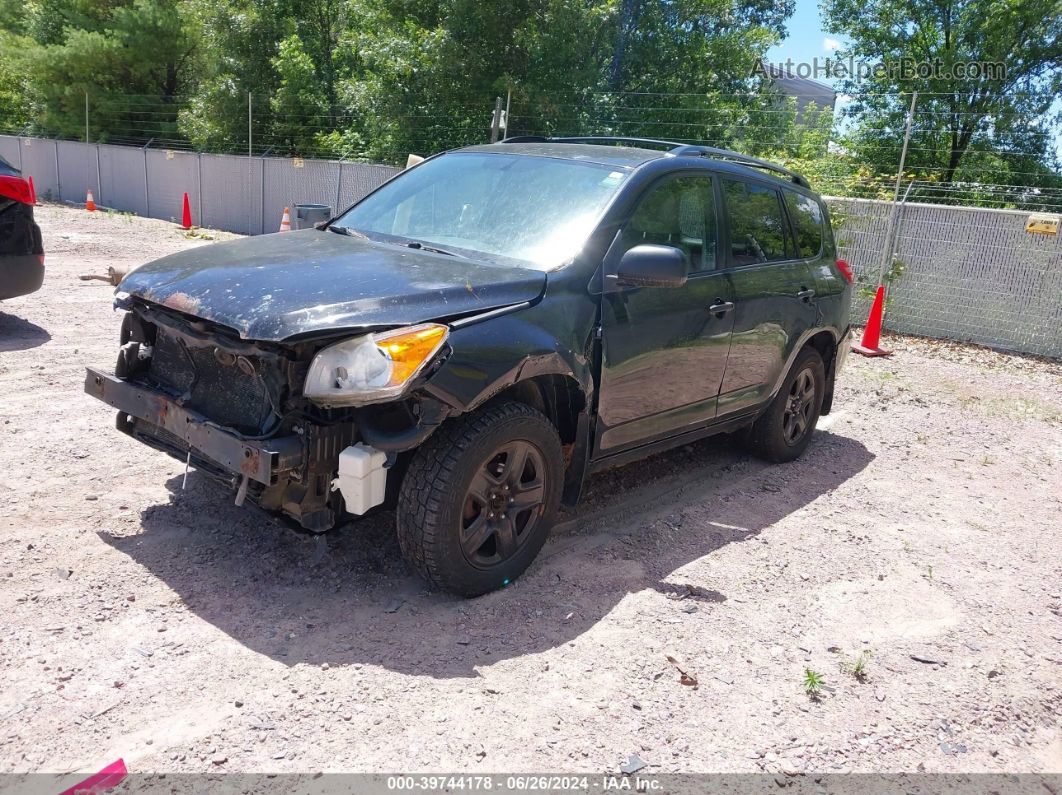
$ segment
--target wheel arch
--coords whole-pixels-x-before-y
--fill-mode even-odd
[[[784,366],[780,372],[770,394],[771,400],[775,396],[787,377],[796,359],[805,348],[813,346],[822,356],[826,372],[828,387],[828,394],[832,384],[833,368],[833,362],[840,335],[837,329],[831,326],[811,328],[805,331],[793,346]]]
[[[556,373],[549,373],[532,376],[514,383],[494,395],[481,405],[485,406],[503,402],[518,402],[528,405],[544,414],[556,428],[563,444],[571,444],[575,442],[578,429],[578,417],[587,407],[587,396],[573,376]]]
[[[812,336],[805,340],[801,346],[801,349],[809,346],[815,348],[820,354],[823,360],[827,378],[831,376],[835,356],[838,337],[832,330],[823,329],[812,334]]]

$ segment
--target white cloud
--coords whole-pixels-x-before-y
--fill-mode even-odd
[[[842,43],[836,39],[828,36],[823,39],[822,46],[824,50],[831,51],[836,51],[842,47]]]

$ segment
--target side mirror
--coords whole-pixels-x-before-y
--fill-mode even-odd
[[[641,244],[631,248],[624,253],[618,265],[616,279],[619,284],[625,286],[658,287],[679,287],[686,283],[689,270],[689,262],[687,254],[683,250],[671,246],[652,244]]]

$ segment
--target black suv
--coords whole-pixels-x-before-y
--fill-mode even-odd
[[[851,273],[837,255],[826,206],[799,174],[726,150],[633,139],[551,139],[524,137],[437,155],[399,174],[321,228],[223,243],[170,255],[134,270],[118,287],[116,305],[125,311],[115,375],[89,368],[85,391],[117,408],[119,429],[188,463],[295,527],[315,534],[380,505],[395,507],[399,541],[406,558],[432,583],[470,597],[505,585],[527,568],[543,544],[560,505],[576,503],[587,474],[712,434],[742,430],[752,451],[772,461],[791,461],[806,449],[818,417],[830,409],[837,372],[847,350]]]
[[[33,209],[33,198],[28,184],[19,171],[0,156],[0,300],[16,297],[34,292],[42,286],[44,274],[44,255],[40,230],[34,220]]]

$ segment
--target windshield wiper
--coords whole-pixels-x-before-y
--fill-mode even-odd
[[[378,241],[381,242],[389,242],[396,245],[464,259],[468,259],[469,257],[452,251],[414,240],[398,240],[394,241]],[[367,240],[372,240],[368,236],[363,233],[352,228],[334,225],[332,225],[326,228],[335,233]]]
[[[455,252],[417,241],[410,240],[398,243],[409,248],[431,252],[466,259],[469,258]]]
[[[329,231],[339,234],[364,239],[368,239],[367,236],[362,233],[348,227],[332,225],[328,227]]]

